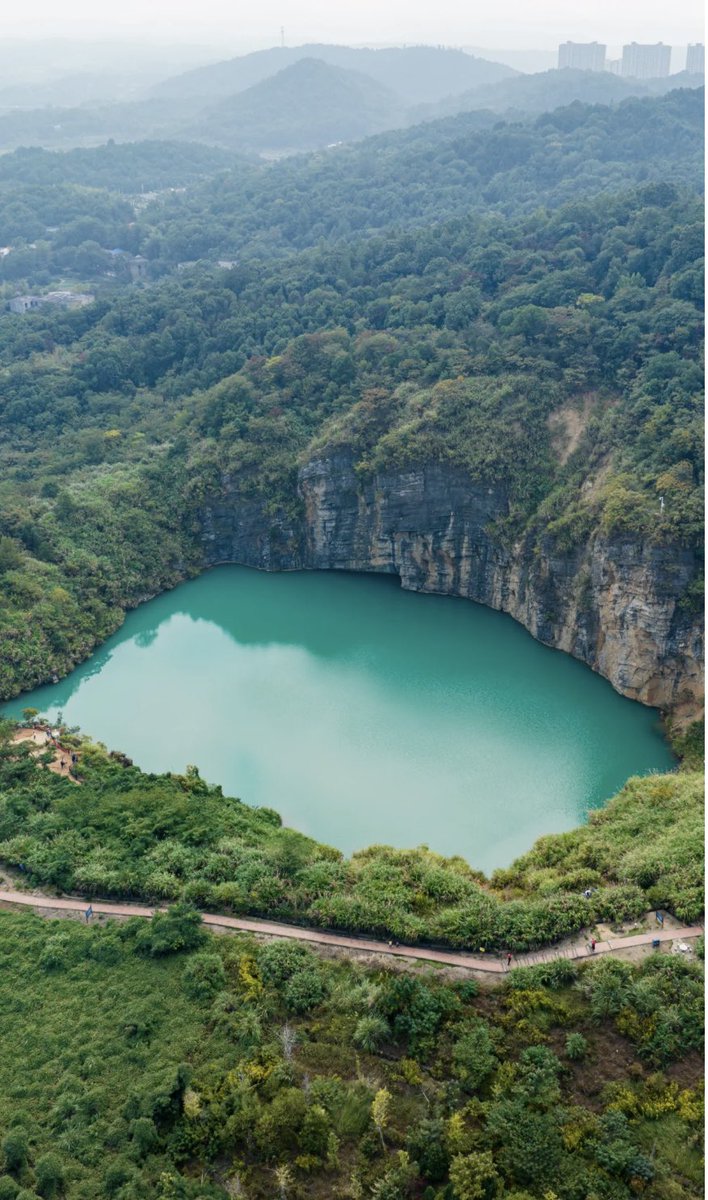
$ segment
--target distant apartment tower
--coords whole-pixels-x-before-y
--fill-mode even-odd
[[[704,44],[697,43],[695,44],[689,44],[687,48],[686,64],[685,68],[687,72],[694,74],[705,74],[705,53]]]
[[[591,71],[601,71],[605,69],[606,46],[596,42],[588,43],[579,43],[568,41],[558,46],[558,69],[570,68]]]
[[[622,64],[622,76],[640,79],[649,79],[666,77],[670,74],[671,47],[662,43],[652,44],[639,44],[634,42],[623,47]]]

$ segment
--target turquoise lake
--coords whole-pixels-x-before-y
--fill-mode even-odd
[[[61,711],[65,722],[125,753],[146,771],[182,771],[188,763],[198,764],[202,776],[249,803],[276,808],[286,824],[349,852],[377,842],[406,847],[424,844],[443,854],[461,854],[483,871],[507,864],[543,834],[571,829],[618,790],[630,774],[670,769],[675,761],[660,731],[657,714],[616,694],[610,684],[570,657],[542,646],[511,618],[464,600],[403,592],[395,578],[330,572],[269,574],[227,565],[211,571],[140,607],[89,661],[58,684],[39,688],[4,707],[12,715],[31,704],[53,721]]]

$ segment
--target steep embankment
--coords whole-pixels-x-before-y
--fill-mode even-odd
[[[232,561],[264,569],[332,569],[397,573],[404,588],[465,597],[510,614],[541,641],[575,656],[607,678],[620,693],[688,719],[697,716],[702,702],[702,623],[679,603],[695,572],[694,552],[596,531],[589,541],[569,551],[560,550],[552,537],[528,535],[510,545],[495,534],[495,523],[506,518],[510,502],[503,486],[482,486],[454,468],[434,463],[414,470],[384,471],[361,483],[349,454],[338,452],[311,459],[299,472],[300,517],[293,519],[267,517],[259,500],[242,501],[226,475],[220,494],[208,497],[204,505],[202,537],[206,567]]]

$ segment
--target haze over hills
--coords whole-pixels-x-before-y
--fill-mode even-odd
[[[57,148],[99,144],[111,138],[119,140],[181,138],[198,139],[227,148],[247,148],[254,152],[290,152],[350,140],[410,123],[410,105],[437,101],[453,92],[514,77],[512,68],[478,59],[460,51],[426,46],[377,50],[332,46],[305,46],[262,51],[178,75],[152,90],[146,99],[110,104],[77,106],[73,104],[7,112],[0,116],[0,150],[11,150],[26,144]]]
[[[469,45],[462,48],[468,53],[481,58],[509,66],[520,72],[527,73],[541,72],[555,67],[557,62],[557,49],[515,49],[482,47],[475,45]]]
[[[144,39],[129,41],[97,41],[58,38],[41,40],[3,39],[0,45],[0,109],[17,108],[35,109],[41,106],[71,106],[86,103],[106,103],[147,96],[147,90],[160,80],[214,59],[217,51],[209,46],[156,44]]]
[[[0,114],[0,152],[28,146],[65,149],[100,145],[111,139],[130,141],[173,137],[189,115],[187,107],[183,112],[175,102],[152,100],[92,106],[47,107],[30,110],[15,110]]]
[[[0,112],[0,152],[31,146],[66,150],[76,147],[95,147],[112,140],[123,142],[152,140],[193,141],[268,158],[355,140],[374,134],[469,111],[504,114],[518,121],[579,101],[586,103],[615,103],[633,95],[664,94],[678,87],[702,86],[704,76],[678,75],[647,81],[621,79],[608,73],[556,70],[534,75],[516,74],[427,103],[409,104],[400,93],[364,72],[335,66],[319,58],[301,58],[251,86],[216,100],[200,97],[156,95],[146,101]],[[434,71],[428,79],[421,77],[420,94],[443,85]]]
[[[702,87],[705,77],[684,72],[662,78],[643,80],[621,77],[605,72],[570,69],[553,69],[535,74],[518,74],[511,78],[480,86],[460,94],[450,95],[435,104],[420,106],[409,114],[422,120],[479,109],[506,112],[542,113],[578,101],[589,104],[604,104],[617,103],[631,96],[660,95],[682,87],[691,88]]]
[[[460,50],[427,46],[374,49],[311,44],[297,47],[276,47],[199,68],[176,76],[156,85],[152,93],[157,98],[191,99],[223,98],[246,89],[304,58],[315,58],[332,66],[362,72],[397,94],[407,104],[431,102],[458,91],[512,77],[516,72],[510,67],[474,57]]]
[[[185,128],[184,133],[202,141],[263,152],[318,148],[335,142],[355,140],[405,122],[403,107],[394,93],[365,74],[332,66],[316,58],[304,58],[246,90],[223,100],[215,106],[206,108],[192,128]]]

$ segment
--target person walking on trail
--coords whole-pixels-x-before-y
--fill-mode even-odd
[[[595,953],[597,943],[595,938],[593,937],[591,940],[590,944],[590,948],[591,952]]]
[[[511,952],[507,952],[507,968],[510,968],[511,963],[512,959],[512,954]]]

